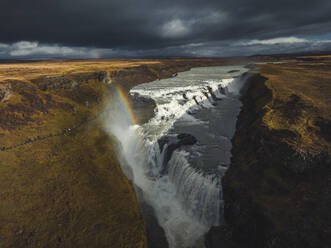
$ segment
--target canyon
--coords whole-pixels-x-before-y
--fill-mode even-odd
[[[286,55],[219,59],[112,60],[45,61],[21,63],[0,63],[0,221],[0,247],[131,247],[183,247],[330,247],[330,163],[331,93],[329,85],[331,56]],[[231,148],[226,155],[206,150],[205,165],[195,165],[193,169],[204,172],[194,187],[206,185],[205,175],[214,171],[211,160],[220,159],[218,177],[217,199],[223,202],[207,209],[200,217],[208,228],[199,232],[200,222],[185,222],[180,228],[193,231],[187,237],[191,238],[196,231],[204,235],[193,244],[184,242],[179,245],[171,233],[172,226],[163,225],[169,216],[157,214],[167,208],[158,209],[152,200],[153,194],[146,199],[146,188],[135,179],[135,171],[130,166],[136,158],[125,157],[125,140],[132,134],[152,130],[151,121],[158,120],[157,126],[165,125],[162,135],[149,147],[148,154],[161,153],[172,147],[167,159],[160,162],[170,165],[161,174],[171,174],[173,179],[187,188],[184,177],[178,177],[180,153],[192,149],[201,143],[208,129],[196,129],[187,125],[193,118],[209,122],[210,126],[224,125],[219,130],[231,130],[227,145]],[[234,116],[233,128],[217,117],[233,100],[226,90],[225,83],[219,89],[220,82],[203,84],[199,97],[194,91],[167,91],[168,96],[183,103],[180,108],[185,118],[178,122],[166,120],[172,114],[157,101],[159,91],[151,92],[146,83],[178,83],[182,75],[201,74],[206,67],[211,68],[228,68],[223,72],[244,83],[237,89],[238,109],[238,122]],[[119,103],[123,98],[127,101],[124,106],[131,106],[129,117],[134,116],[134,128],[119,135],[113,128],[113,120],[122,118],[113,108],[125,111]],[[188,195],[183,189],[185,202],[191,205],[203,198],[194,198],[193,188]],[[158,182],[162,176],[150,173],[151,183]],[[153,235],[149,235],[150,229],[157,229]],[[137,126],[147,127],[141,131]],[[217,215],[212,211],[217,206]],[[225,142],[215,139],[215,143]],[[221,131],[216,137],[223,136]]]

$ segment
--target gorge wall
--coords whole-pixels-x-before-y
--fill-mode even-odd
[[[144,220],[140,212],[132,183],[124,176],[115,153],[116,139],[103,131],[102,113],[107,105],[111,104],[113,87],[120,87],[126,94],[134,85],[172,76],[196,66],[223,65],[226,61],[209,59],[199,60],[172,60],[92,61],[61,61],[14,64],[0,64],[0,247],[148,247]],[[237,123],[237,130],[233,140],[232,163],[223,181],[226,226],[211,229],[207,239],[208,247],[273,247],[331,247],[331,217],[329,209],[331,205],[331,171],[330,167],[331,135],[331,86],[330,59],[326,58],[298,61],[286,64],[259,65],[249,84],[243,100],[244,105]],[[151,101],[142,101],[132,96],[139,123],[146,122],[153,114],[155,104]]]
[[[331,128],[330,103],[331,96],[330,85],[331,80],[330,65],[330,60],[324,59],[317,63],[314,58],[310,63],[306,62],[272,65],[259,65],[248,83],[248,88],[243,98],[243,108],[238,119],[236,133],[233,139],[232,163],[223,180],[223,187],[225,206],[225,217],[226,225],[211,230],[208,235],[207,247],[241,247],[245,248],[286,247],[331,247],[330,209],[331,203],[331,153],[330,132]]]

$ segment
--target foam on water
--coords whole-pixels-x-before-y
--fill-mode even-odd
[[[130,176],[138,187],[142,189],[144,200],[153,207],[158,221],[164,230],[171,248],[203,247],[203,236],[211,226],[220,224],[222,203],[221,193],[221,176],[227,168],[222,165],[217,165],[219,173],[207,173],[191,165],[192,156],[196,162],[204,156],[198,149],[184,150],[185,149],[176,150],[168,163],[168,171],[166,175],[161,174],[164,163],[164,155],[167,145],[161,150],[157,141],[164,135],[176,135],[176,123],[180,122],[182,127],[186,125],[200,127],[208,127],[211,120],[198,118],[196,114],[213,108],[222,104],[219,100],[238,96],[244,80],[235,78],[228,78],[226,72],[235,69],[240,69],[238,75],[246,71],[243,67],[215,67],[213,68],[200,68],[194,69],[189,72],[179,73],[178,77],[140,85],[132,89],[130,93],[152,98],[157,104],[155,115],[149,122],[141,126],[132,126],[126,119],[121,117],[121,106],[116,106],[115,110],[111,112],[105,124],[106,130],[117,137],[122,146],[120,159],[122,165],[130,168]],[[216,138],[216,134],[210,133],[210,138]],[[210,87],[216,99],[210,93],[208,87]]]

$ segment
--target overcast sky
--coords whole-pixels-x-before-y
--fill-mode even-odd
[[[162,57],[166,56],[214,57],[307,51],[318,50],[331,50],[331,0],[280,0],[274,1],[260,0],[81,0],[0,0],[0,58],[52,58],[56,57],[75,58],[132,57]]]

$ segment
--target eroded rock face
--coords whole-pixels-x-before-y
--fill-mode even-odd
[[[13,94],[12,90],[11,89],[11,84],[9,83],[2,83],[4,84],[0,84],[0,101],[3,102],[8,100]]]
[[[48,90],[65,89],[73,89],[78,87],[82,84],[86,83],[90,80],[94,80],[102,78],[103,80],[103,73],[105,72],[101,72],[101,74],[96,72],[97,73],[78,73],[74,75],[64,75],[46,76],[42,76],[38,78],[32,80],[32,82],[38,86],[38,88],[44,91]]]
[[[128,99],[132,108],[133,111],[136,118],[136,124],[142,124],[147,122],[153,117],[155,108],[156,108],[156,105],[153,99],[151,98],[141,96],[138,94],[134,94],[132,95],[128,95]]]
[[[272,91],[266,77],[256,75],[251,78],[247,92],[243,99],[243,108],[238,120],[236,133],[233,139],[232,162],[222,182],[225,203],[224,207],[226,226],[214,228],[208,233],[206,242],[208,248],[225,247],[251,248],[306,247],[331,247],[331,227],[329,223],[331,216],[328,206],[331,206],[331,160],[329,149],[327,128],[329,121],[317,118],[317,122],[307,122],[304,117],[309,115],[313,118],[322,113],[320,107],[314,102],[307,102],[300,90],[301,88],[296,89],[299,95],[290,93],[285,97]],[[301,141],[312,138],[316,139],[313,149]],[[296,131],[297,125],[311,131],[305,131],[300,134]],[[282,129],[271,128],[274,123],[279,123],[283,125]],[[303,149],[309,149],[314,152],[308,153]],[[308,123],[316,123],[313,127]],[[280,84],[278,90],[284,86]],[[303,144],[301,148],[296,148]]]
[[[112,82],[110,77],[109,72],[105,71],[100,72],[98,74],[98,78],[99,82],[104,82],[102,83],[110,84]]]

